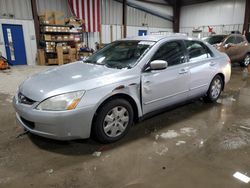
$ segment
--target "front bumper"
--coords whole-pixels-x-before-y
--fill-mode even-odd
[[[95,111],[94,110],[94,106],[88,106],[83,108],[66,111],[44,111],[33,109],[38,104],[31,105],[27,105],[19,103],[14,96],[13,101],[13,105],[16,111],[16,117],[21,126],[28,130],[32,133],[41,136],[58,140],[69,140],[78,139],[89,138],[91,130],[92,119],[94,115]]]

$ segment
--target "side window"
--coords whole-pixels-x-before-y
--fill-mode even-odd
[[[242,43],[244,40],[243,38],[238,36],[237,38],[236,36],[236,44]]]
[[[234,44],[236,43],[235,39],[236,38],[232,36],[228,38],[225,42],[225,44],[231,44],[229,43]]]
[[[168,62],[168,66],[171,66],[183,63],[185,62],[185,54],[183,48],[182,43],[178,41],[174,41],[172,42],[168,42],[161,46],[157,51],[151,60],[151,61],[156,60],[164,60]]]
[[[186,45],[189,59],[191,61],[201,60],[211,57],[212,55],[209,51],[205,45],[200,42],[196,41],[186,41]]]

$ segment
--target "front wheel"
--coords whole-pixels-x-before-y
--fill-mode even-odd
[[[240,64],[242,67],[247,67],[250,63],[250,54],[247,54],[244,59]]]
[[[129,130],[129,129],[133,123],[133,115],[134,117],[133,109],[130,103],[127,101],[123,99],[115,99],[111,101],[110,101],[102,106],[100,110],[98,111],[96,116],[95,119],[92,130],[94,135],[97,140],[103,143],[109,143],[114,142],[120,139],[124,136],[126,135]]]
[[[219,97],[222,91],[223,85],[223,81],[221,77],[222,76],[216,75],[213,79],[207,92],[207,94],[205,98],[204,97],[205,101],[209,102],[213,102],[217,101],[217,100]]]

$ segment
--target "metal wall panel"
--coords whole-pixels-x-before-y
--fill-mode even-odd
[[[102,43],[109,43],[113,41],[118,40],[122,38],[122,26],[120,25],[112,25],[112,27],[109,25],[102,25],[102,34],[101,32],[102,38]],[[150,27],[132,26],[127,26],[127,37],[139,36],[138,35],[138,31],[141,30],[147,30],[147,34],[151,34],[161,32],[171,32],[173,31],[172,28],[168,28]],[[111,33],[111,27],[113,31]],[[96,39],[96,41],[100,41],[98,40]],[[112,37],[112,41],[111,39]]]
[[[172,28],[172,22],[162,18],[160,18],[149,13],[147,13],[143,11],[128,6],[127,11],[128,11],[127,20],[127,25],[134,26],[141,26],[145,25],[151,27],[161,27]]]
[[[217,0],[215,1],[187,6],[181,7],[180,26],[180,32],[185,33],[191,36],[193,35],[192,31],[194,28],[202,30],[200,37],[211,35],[208,31],[208,26],[213,27],[213,31],[219,34],[223,33],[226,34],[230,33],[232,31],[242,31],[243,24],[244,20],[245,4],[246,0]]]
[[[5,14],[12,14],[14,15],[14,19],[32,19],[32,15],[31,0],[0,0],[0,18],[9,18],[8,15],[6,16],[3,15]]]
[[[132,7],[128,6],[127,9],[127,25],[134,26],[142,26],[142,24],[145,24],[150,27],[163,27],[172,28],[172,22],[166,20],[140,10],[136,9]],[[102,0],[102,4],[101,2],[102,8],[101,7],[102,15],[102,24],[109,25],[121,25],[122,23],[122,3],[118,2],[114,0]]]
[[[182,7],[181,10],[180,23],[180,27],[195,27],[211,25],[224,25],[239,24],[243,24],[244,20],[245,2],[245,0],[217,0],[215,1]]]
[[[65,16],[71,16],[70,9],[68,7],[67,0],[37,0],[37,7],[38,13],[40,13],[46,11],[60,11],[65,13]]]
[[[101,20],[102,24],[116,24],[121,25],[122,23],[122,4],[116,1],[112,0],[102,0],[101,3]]]

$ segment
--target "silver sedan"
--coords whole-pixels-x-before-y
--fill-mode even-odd
[[[231,66],[229,58],[215,49],[211,46],[196,39],[189,38],[182,35],[173,34],[166,36],[148,36],[129,38],[113,42],[94,54],[84,61],[81,61],[54,68],[33,76],[29,78],[21,84],[16,95],[13,99],[13,104],[15,108],[18,122],[27,130],[34,134],[54,139],[65,140],[88,138],[93,134],[97,140],[104,143],[118,141],[127,133],[134,122],[157,110],[198,97],[203,96],[206,101],[213,102],[218,99],[226,83],[230,80],[231,70]]]

